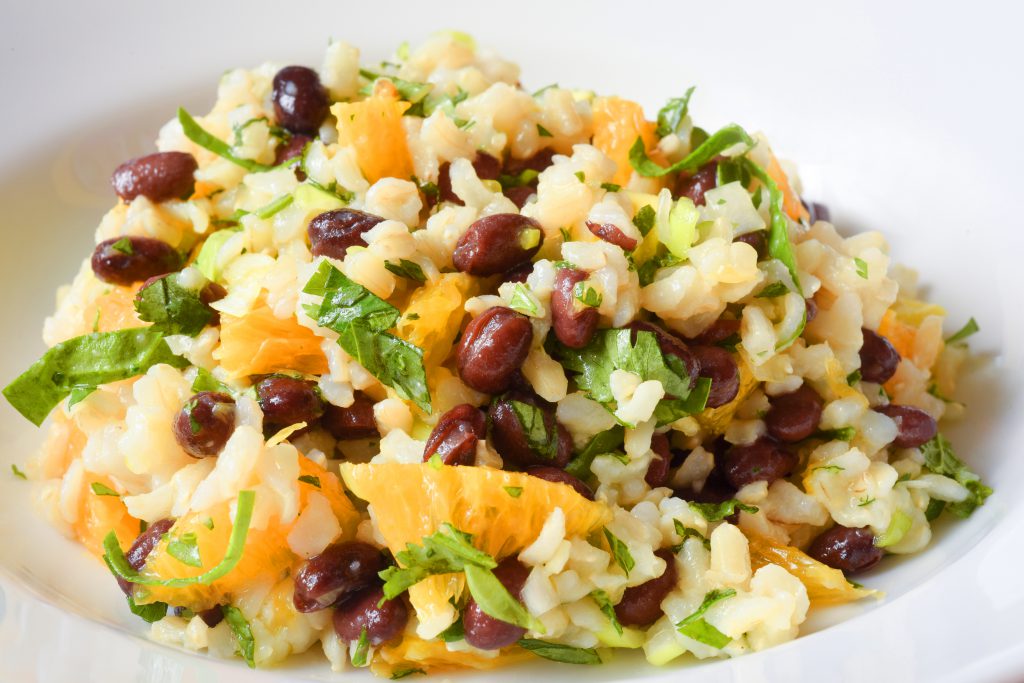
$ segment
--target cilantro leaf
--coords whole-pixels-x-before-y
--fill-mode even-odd
[[[768,251],[770,256],[782,262],[787,268],[799,293],[803,292],[799,280],[795,253],[789,237],[787,221],[783,206],[783,196],[776,183],[763,168],[746,158],[745,164],[750,173],[760,181],[769,190],[769,203],[770,225],[768,239]]]
[[[784,295],[790,291],[787,286],[782,282],[776,281],[764,287],[755,296],[755,298],[775,298]]]
[[[3,394],[10,404],[35,425],[39,426],[54,408],[77,388],[92,387],[141,375],[155,365],[165,363],[179,369],[187,367],[188,363],[171,352],[160,331],[152,328],[133,328],[111,332],[96,333],[71,339],[52,347],[32,366],[3,390]]]
[[[595,435],[580,452],[576,454],[566,467],[565,471],[582,480],[589,478],[591,474],[590,469],[594,459],[599,455],[614,451],[624,444],[624,428],[620,425],[616,425],[611,428]]]
[[[544,632],[544,626],[513,596],[509,592],[490,569],[474,564],[467,564],[464,569],[467,586],[475,601],[482,611],[495,619],[537,632]]]
[[[705,518],[708,522],[717,522],[733,515],[738,510],[753,514],[759,512],[757,507],[744,504],[734,498],[720,503],[700,503],[688,501],[689,507],[695,510]]]
[[[625,543],[613,534],[609,529],[605,528],[603,532],[616,563],[623,569],[627,576],[635,566],[635,561]]]
[[[850,442],[856,434],[856,429],[850,425],[846,427],[828,430],[821,430],[815,433],[814,437],[828,441],[836,440]]]
[[[550,131],[540,124],[538,123],[536,127],[539,137],[553,137],[553,135]]]
[[[522,639],[516,644],[542,658],[561,663],[588,665],[602,664],[602,660],[595,649],[589,648],[580,648],[534,639]]]
[[[503,190],[528,186],[534,183],[537,179],[540,172],[534,169],[526,168],[517,175],[500,174],[498,180]]]
[[[710,392],[711,384],[711,379],[706,377],[699,377],[690,393],[684,398],[667,398],[660,401],[655,408],[654,416],[659,426],[669,424],[687,416],[699,414],[705,409]]]
[[[386,79],[393,84],[400,98],[413,104],[403,115],[424,117],[426,113],[424,99],[433,91],[433,85],[429,83],[422,83],[404,80],[395,76],[375,73],[361,68],[359,74],[371,82],[361,90],[360,94],[371,95],[376,81],[380,79]]]
[[[11,465],[11,470],[14,476],[27,481],[27,475],[14,464]]]
[[[654,228],[656,221],[656,213],[653,207],[649,205],[645,205],[637,211],[632,220],[633,223],[644,237]]]
[[[703,618],[707,611],[715,604],[736,595],[736,591],[730,588],[713,590],[707,593],[701,605],[695,612],[676,624],[677,631],[682,634],[704,644],[720,649],[729,644],[732,639],[717,629]]]
[[[601,611],[609,620],[616,633],[621,636],[623,633],[623,628],[617,617],[614,607],[607,592],[600,589],[596,589],[590,593],[590,597],[596,602]]]
[[[975,319],[972,316],[967,323],[959,330],[947,339],[945,340],[947,344],[963,341],[980,330],[979,326]]]
[[[521,283],[516,283],[513,287],[512,295],[509,301],[509,307],[514,310],[528,316],[534,316],[538,315],[539,311],[538,307],[526,286]]]
[[[955,454],[949,441],[941,434],[937,434],[934,438],[922,445],[920,449],[925,461],[925,466],[934,473],[950,477],[965,487],[969,493],[969,497],[962,502],[948,504],[946,508],[957,517],[966,518],[978,507],[984,504],[987,497],[993,493],[992,489],[982,483],[980,477],[969,469]]]
[[[638,137],[629,152],[629,159],[632,166],[642,177],[661,177],[670,173],[695,170],[734,145],[742,143],[749,147],[754,146],[754,140],[737,124],[729,124],[713,134],[681,160],[667,167],[662,167],[648,158],[642,138]]]
[[[148,604],[140,605],[135,602],[133,596],[129,595],[127,598],[128,605],[131,612],[142,619],[147,623],[154,623],[161,620],[167,615],[168,605],[162,602],[156,602]]]
[[[412,261],[405,259],[400,259],[397,264],[391,261],[385,261],[385,268],[397,276],[412,280],[421,284],[425,283],[427,279],[420,265]]]
[[[90,485],[91,490],[94,495],[116,497],[120,498],[120,494],[111,488],[99,482],[92,482]]]
[[[225,621],[234,635],[237,646],[237,652],[246,662],[249,668],[255,668],[254,654],[255,650],[255,640],[249,623],[239,609],[230,605],[223,605],[221,609]]]
[[[354,667],[365,667],[367,664],[369,648],[369,640],[367,627],[363,627],[360,632],[360,635],[357,642],[355,650],[352,655],[351,660]]]
[[[321,488],[321,483],[320,478],[312,475],[303,475],[298,478],[298,481],[304,483],[308,484],[317,488]]]
[[[599,307],[603,300],[603,296],[593,288],[589,286],[583,281],[576,283],[573,288],[573,295],[575,299],[585,306],[595,308]]]
[[[558,444],[558,435],[556,429],[549,430],[545,420],[545,414],[539,407],[513,399],[508,402],[526,438],[528,447],[534,452],[546,459],[552,460],[557,456]]]
[[[680,544],[672,549],[675,554],[681,549],[687,538],[694,537],[700,539],[703,543],[706,549],[710,549],[710,540],[707,538],[696,529],[684,525],[678,519],[673,519],[675,533],[680,536],[681,540]]]
[[[391,675],[390,680],[400,680],[412,675],[419,674],[426,675],[426,671],[419,668],[409,668],[407,669],[403,669],[397,670]]]
[[[210,392],[230,394],[230,390],[228,386],[216,379],[210,371],[200,367],[192,386],[193,393]]]
[[[180,562],[189,566],[200,568],[203,566],[199,551],[196,533],[190,532],[182,535],[176,538],[172,537],[167,544],[167,553]]]
[[[503,487],[507,494],[513,498],[518,498],[522,495],[523,488],[521,487],[504,486]]]
[[[854,257],[854,262],[857,274],[857,275],[863,279],[868,279],[869,276],[868,265],[864,260],[858,257]]]
[[[657,117],[657,127],[655,131],[656,135],[661,138],[678,131],[687,114],[689,101],[696,87],[691,85],[681,97],[671,98],[659,111]]]
[[[437,637],[445,643],[463,641],[465,637],[464,623],[461,616],[456,621]]]
[[[134,255],[134,248],[131,239],[127,237],[125,237],[111,244],[111,249],[112,249],[128,256]]]
[[[243,168],[250,173],[261,172],[272,170],[273,166],[267,165],[248,159],[236,156],[229,145],[204,129],[195,120],[184,108],[179,107],[177,117],[185,135],[194,143]]]
[[[193,337],[199,334],[209,323],[213,317],[213,312],[201,299],[199,290],[195,290],[184,287],[180,284],[180,274],[175,273],[160,278],[142,288],[136,298],[135,307],[140,319],[154,324],[154,328],[168,335],[182,334]]]

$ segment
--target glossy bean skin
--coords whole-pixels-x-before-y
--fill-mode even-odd
[[[573,290],[575,285],[587,279],[588,272],[575,268],[559,268],[556,273],[554,285],[550,300],[553,329],[559,341],[567,347],[578,349],[585,347],[591,340],[597,328],[600,316],[596,307],[577,305]]]
[[[675,195],[688,197],[698,206],[703,206],[705,202],[705,194],[708,190],[713,189],[717,186],[717,160],[712,160],[700,168],[690,176],[680,178]]]
[[[143,196],[155,203],[176,199],[188,199],[194,191],[194,174],[198,167],[197,162],[192,155],[184,152],[171,151],[156,153],[132,159],[119,165],[112,175],[111,182],[116,194],[126,202],[130,202],[139,196]]]
[[[310,382],[283,376],[273,376],[262,380],[256,386],[257,399],[264,414],[265,423],[285,427],[305,422],[310,426],[320,418],[324,410],[322,401]]]
[[[140,533],[126,554],[127,563],[136,571],[142,571],[148,557],[159,543],[163,535],[169,532],[175,521],[170,519],[162,519],[152,524],[144,531]],[[117,577],[117,581],[123,592],[127,595],[131,595],[132,587],[131,583]]]
[[[546,148],[541,150],[531,157],[524,159],[510,159],[506,162],[504,173],[517,178],[523,171],[528,169],[541,172],[553,163],[554,150]],[[521,210],[528,200],[537,191],[538,179],[534,180],[523,186],[505,188],[504,195],[514,202]]]
[[[771,397],[770,402],[771,406],[765,417],[767,430],[770,435],[782,442],[794,443],[810,437],[817,431],[825,401],[807,384],[805,383],[795,391],[787,394]]]
[[[223,619],[223,611],[220,605],[195,614],[195,616],[199,616],[209,628],[215,628]],[[171,611],[174,616],[188,618],[189,610],[182,607],[174,607]]]
[[[628,236],[617,226],[613,224],[601,224],[591,221],[587,221],[586,225],[590,232],[604,241],[620,247],[624,250],[629,251],[636,249],[637,245],[637,239]]]
[[[374,414],[374,400],[362,391],[355,391],[353,403],[349,406],[344,408],[327,404],[321,421],[322,426],[337,440],[351,440],[373,438],[379,436],[379,432]]]
[[[877,564],[884,555],[884,551],[874,545],[875,537],[869,528],[852,528],[836,525],[822,533],[812,542],[808,549],[808,555],[828,566],[843,571],[847,576],[868,570]]]
[[[91,267],[97,278],[106,283],[122,286],[127,286],[176,271],[181,268],[182,262],[178,252],[166,242],[148,237],[133,236],[108,239],[98,244],[91,258]]]
[[[762,261],[767,257],[768,249],[767,237],[765,231],[755,231],[742,234],[735,237],[733,241],[745,243],[754,248],[757,254],[758,261]]]
[[[490,443],[506,463],[519,467],[544,466],[565,467],[572,455],[572,439],[567,429],[557,422],[554,405],[542,399],[531,392],[514,390],[492,401],[489,412],[491,426]],[[543,413],[545,430],[548,435],[555,435],[557,439],[556,457],[551,458],[530,448],[525,431],[513,407],[512,400],[521,402],[538,408]]]
[[[474,647],[485,650],[495,650],[510,646],[522,638],[527,631],[522,628],[496,619],[486,614],[471,596],[462,615],[466,642]],[[523,586],[529,574],[530,570],[513,556],[503,560],[492,572],[513,597],[520,600]]]
[[[652,489],[666,486],[668,482],[672,460],[672,455],[668,438],[665,434],[653,434],[651,448],[654,454],[645,476],[645,481]]]
[[[901,359],[900,355],[888,340],[870,329],[862,328],[863,338],[863,344],[859,352],[861,363],[861,376],[863,381],[882,384],[889,380],[895,373]]]
[[[304,66],[289,66],[278,71],[273,80],[271,97],[277,123],[294,134],[316,136],[318,130],[328,114],[330,104],[328,96],[316,72]]]
[[[740,327],[740,320],[736,319],[720,318],[698,335],[688,341],[693,344],[708,346],[718,345],[734,335],[738,335]]]
[[[737,490],[748,484],[759,481],[765,481],[769,484],[790,474],[798,463],[797,456],[787,450],[780,444],[770,437],[762,437],[751,444],[734,446],[726,453],[722,467],[723,473],[728,484]]]
[[[532,272],[534,267],[533,263],[526,263],[501,275],[501,282],[525,283]]]
[[[658,620],[663,615],[661,604],[664,599],[676,586],[678,579],[675,556],[669,549],[661,549],[654,553],[666,562],[666,568],[663,574],[640,585],[627,588],[619,604],[615,606],[616,618],[624,626],[646,627]]]
[[[527,469],[526,473],[530,475],[550,482],[567,485],[574,489],[580,495],[589,500],[594,500],[594,494],[590,487],[576,477],[557,467],[543,466],[535,466]]]
[[[219,455],[235,430],[235,401],[230,395],[217,392],[200,392],[192,397],[179,412],[174,420],[173,429],[177,442],[192,457],[200,458]]]
[[[808,203],[804,202],[804,205],[808,211],[809,216],[809,220],[811,224],[819,220],[827,222],[831,220],[830,211],[826,205],[821,203],[813,202]]]
[[[453,264],[458,271],[477,276],[498,275],[529,262],[543,243],[543,230],[535,220],[518,214],[492,214],[479,219],[472,224],[459,240],[453,252]],[[523,245],[533,243],[528,248]]]
[[[329,546],[320,554],[307,560],[295,574],[293,600],[295,608],[300,612],[309,613],[325,609],[379,583],[378,573],[385,568],[385,560],[380,550],[368,544],[357,541],[348,541]]]
[[[445,465],[471,465],[475,460],[478,441],[486,438],[486,416],[483,411],[469,404],[459,404],[441,416],[428,438],[424,450],[424,462],[429,461],[433,455],[437,454]]]
[[[509,388],[526,359],[533,341],[533,327],[527,317],[505,307],[492,307],[471,320],[465,329],[457,349],[457,367],[460,377],[468,386],[483,393],[498,394]]]
[[[716,346],[690,346],[689,350],[700,364],[700,376],[712,380],[706,407],[715,408],[725,405],[735,399],[739,389],[740,379],[738,367],[732,355],[726,350]]]
[[[501,161],[493,156],[482,151],[478,151],[472,163],[477,176],[481,180],[497,180],[501,173]],[[437,186],[438,190],[438,197],[440,201],[447,201],[461,206],[465,203],[453,192],[450,174],[450,162],[445,162],[439,169]]]
[[[536,185],[528,185],[526,186],[512,187],[504,190],[503,194],[512,201],[520,210],[524,207],[528,201],[537,191]]]
[[[403,598],[399,597],[381,603],[384,597],[383,589],[378,584],[347,600],[334,609],[333,624],[338,637],[345,643],[357,642],[365,628],[370,645],[375,647],[395,639],[404,631],[409,618],[409,610]]]
[[[221,324],[220,312],[210,306],[216,302],[221,300],[227,296],[227,290],[219,284],[214,282],[209,282],[200,292],[200,301],[208,307],[212,315],[208,324],[210,326],[217,327]]]
[[[818,305],[814,298],[805,299],[806,315],[806,324],[810,324],[817,317],[818,311]]]
[[[696,358],[685,343],[673,334],[662,328],[651,323],[640,321],[635,321],[626,326],[635,332],[644,331],[653,333],[658,341],[659,347],[663,355],[673,355],[682,362],[688,372],[691,386],[696,382],[700,372],[700,365]],[[631,340],[636,341],[635,333]]]
[[[911,406],[890,404],[883,406],[879,406],[873,409],[891,418],[896,424],[898,433],[893,445],[899,448],[915,448],[920,446],[934,438],[938,432],[937,423],[935,419],[923,410]]]
[[[293,134],[286,142],[278,145],[275,149],[275,165],[279,165],[289,160],[301,157],[306,146],[314,139],[307,135],[299,134]],[[304,173],[300,181],[305,179]]]
[[[319,214],[310,221],[307,231],[310,240],[312,255],[317,256],[325,256],[339,260],[344,260],[348,248],[355,246],[366,246],[363,234],[385,219],[367,212],[346,208],[341,208]]]

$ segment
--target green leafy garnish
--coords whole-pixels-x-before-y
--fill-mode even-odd
[[[370,84],[363,88],[359,93],[367,96],[372,94],[375,81],[379,79],[389,80],[394,86],[400,98],[413,104],[404,114],[408,116],[422,116],[426,115],[424,99],[429,95],[433,88],[433,84],[408,81],[395,76],[378,74],[364,69],[360,69],[360,75],[370,80]]]
[[[978,507],[984,504],[987,497],[993,493],[992,489],[982,483],[980,477],[969,469],[955,454],[949,441],[941,434],[937,434],[934,438],[922,445],[920,449],[925,461],[925,465],[931,472],[952,478],[968,490],[970,496],[964,501],[947,504],[946,509],[959,518],[966,518]]]
[[[769,191],[769,203],[770,225],[768,237],[768,251],[770,256],[782,262],[787,268],[799,294],[803,291],[800,285],[795,254],[792,244],[789,237],[787,221],[783,206],[784,198],[776,183],[763,168],[746,158],[745,164],[749,172],[761,182]]]
[[[591,648],[580,648],[534,639],[522,639],[516,644],[542,658],[561,663],[588,665],[595,665],[603,663],[596,650]]]
[[[368,371],[383,383],[395,389],[399,396],[411,400],[428,414],[432,411],[421,349],[385,331],[395,326],[400,314],[398,309],[373,294],[366,288],[350,279],[327,261],[323,261],[304,289],[305,293],[324,297],[320,305],[307,306],[306,311],[321,326],[331,329],[339,334],[338,344]]]
[[[716,589],[707,593],[701,605],[695,612],[676,624],[676,628],[679,633],[709,646],[720,649],[729,644],[733,640],[704,619],[706,612],[715,604],[736,595],[736,591],[732,589]]]
[[[738,510],[753,514],[759,511],[757,507],[744,504],[736,499],[732,499],[719,503],[701,503],[688,501],[689,507],[695,510],[705,518],[708,522],[715,522],[723,520],[733,515]]]
[[[167,553],[180,562],[189,566],[201,568],[203,566],[199,551],[196,533],[190,532],[176,538],[172,537],[167,544]]]
[[[789,288],[784,283],[776,281],[763,288],[755,296],[755,298],[774,298],[785,295],[789,292]]]
[[[129,595],[127,598],[128,605],[131,612],[142,619],[147,623],[151,624],[161,620],[167,616],[168,604],[161,602],[157,602],[140,605],[135,602],[133,596]]]
[[[641,234],[645,236],[654,228],[656,221],[656,213],[653,207],[649,205],[645,205],[637,211],[632,220],[633,224],[637,227]]]
[[[539,311],[538,307],[526,286],[521,283],[516,283],[513,288],[512,295],[509,302],[509,307],[514,310],[529,316],[534,316],[538,315]]]
[[[385,268],[397,276],[412,280],[421,284],[425,283],[427,279],[420,265],[412,261],[405,259],[400,259],[397,264],[391,261],[385,261]]]
[[[535,98],[539,96],[545,92],[551,89],[559,87],[557,83],[551,83],[541,88],[534,92],[530,95]]]
[[[249,623],[238,608],[225,604],[221,609],[225,621],[230,628],[236,640],[237,652],[246,662],[249,668],[255,668],[254,654],[255,648],[255,640]]]
[[[605,190],[609,192],[617,192],[621,190],[621,186],[617,184],[605,182],[600,184],[600,188]]]
[[[538,123],[536,126],[539,137],[553,137],[552,133],[542,125]]]
[[[967,323],[959,330],[950,337],[946,339],[946,344],[951,344],[962,341],[966,339],[979,331],[980,327],[972,316]]]
[[[131,239],[127,237],[125,237],[111,244],[110,248],[125,255],[134,255],[134,248]]]
[[[36,426],[40,425],[54,408],[77,388],[92,387],[141,375],[157,364],[168,364],[180,369],[188,366],[187,361],[173,354],[165,342],[161,331],[153,328],[132,328],[113,332],[97,333],[71,339],[51,348],[23,374],[4,389],[3,394],[12,406]]]
[[[180,275],[176,273],[159,278],[140,290],[135,301],[135,308],[141,320],[153,323],[153,327],[167,335],[176,335],[181,334],[193,337],[199,334],[211,321],[213,314],[211,310],[200,298],[200,291],[183,287],[180,283]]]
[[[623,633],[623,628],[617,617],[614,607],[607,592],[600,589],[596,589],[590,593],[591,598],[596,602],[602,612],[609,620],[616,633],[621,636]]]
[[[842,466],[834,465],[827,465],[825,466],[818,466],[813,468],[812,471],[824,471],[834,473],[846,470]]]
[[[654,415],[658,425],[665,425],[674,422],[683,417],[699,414],[705,409],[711,386],[711,379],[706,377],[699,377],[690,393],[684,398],[666,398],[659,402],[655,408]]]
[[[11,470],[14,476],[27,481],[27,475],[14,464],[11,464]]]
[[[200,367],[192,386],[193,393],[208,392],[231,394],[230,390],[228,386],[216,379],[210,371]]]
[[[409,668],[407,669],[403,669],[397,670],[391,675],[390,680],[400,680],[415,674],[419,674],[426,675],[426,671],[419,668]]]
[[[754,141],[739,125],[731,124],[722,128],[704,141],[684,158],[668,167],[662,167],[648,158],[642,138],[638,137],[629,152],[630,163],[639,174],[646,177],[661,177],[670,173],[696,170],[729,148],[742,142],[748,147],[754,146]]]
[[[526,168],[517,175],[500,174],[498,179],[499,183],[504,190],[531,185],[539,177],[539,172],[534,169]]]
[[[660,138],[679,131],[681,125],[687,114],[689,101],[696,87],[692,86],[686,90],[682,97],[672,98],[659,110],[657,117],[656,135]]]
[[[846,381],[849,386],[855,386],[862,378],[861,372],[859,369],[852,372],[846,377]]]
[[[883,548],[891,546],[899,543],[910,529],[912,525],[912,520],[909,515],[901,510],[895,510],[892,515],[889,526],[884,533],[875,539],[874,544],[876,547]]]
[[[293,203],[295,197],[290,194],[280,196],[264,206],[259,208],[252,212],[257,217],[264,220],[272,217]]]
[[[925,511],[926,520],[930,522],[938,518],[944,510],[947,502],[936,499],[930,499]]]
[[[450,626],[437,637],[445,643],[463,641],[465,637],[464,623],[461,617]]]
[[[206,278],[212,281],[218,281],[221,275],[221,271],[217,261],[219,253],[229,239],[239,232],[242,228],[231,228],[217,231],[211,234],[203,244],[195,261],[195,265]]]
[[[828,441],[836,440],[850,442],[856,434],[856,429],[850,425],[846,427],[828,430],[820,430],[813,437]]]
[[[369,648],[369,640],[367,627],[362,627],[356,647],[351,659],[353,666],[358,667],[365,667],[367,664]]]
[[[635,566],[635,561],[625,543],[618,538],[609,529],[604,528],[603,532],[616,563],[623,569],[627,576]]]
[[[585,306],[596,308],[600,306],[603,300],[602,295],[593,288],[587,285],[585,281],[580,281],[575,284],[573,288],[573,295],[575,299]]]
[[[506,487],[503,487],[507,494],[513,498],[519,498],[521,495],[524,488],[520,487],[504,486]]]
[[[877,500],[873,497],[869,496],[864,496],[858,500],[858,507],[865,507],[873,503]]]
[[[854,262],[856,269],[857,275],[863,279],[868,279],[869,276],[868,265],[864,260],[858,257],[854,257]]]
[[[273,170],[273,166],[262,164],[251,159],[247,159],[236,156],[228,144],[203,129],[185,109],[179,107],[177,117],[182,127],[184,134],[194,143],[243,168],[250,173],[263,172]]]
[[[91,490],[94,495],[103,496],[120,497],[119,493],[111,488],[99,482],[92,482],[90,485]]]
[[[319,477],[311,475],[303,475],[298,478],[298,481],[304,483],[308,484],[317,488],[321,488],[321,482]]]
[[[594,459],[599,455],[613,452],[624,444],[624,428],[620,425],[615,425],[609,429],[596,434],[579,453],[577,453],[565,468],[566,472],[582,480],[591,477],[590,469]]]
[[[694,537],[700,539],[706,548],[710,549],[710,540],[697,530],[693,528],[685,526],[678,520],[673,520],[675,532],[681,537],[681,543],[672,549],[675,554],[680,551],[687,538]]]
[[[225,576],[235,568],[242,557],[255,503],[255,492],[248,490],[238,493],[235,519],[224,556],[221,562],[208,571],[197,576],[168,579],[161,579],[143,576],[131,567],[121,548],[116,534],[112,531],[104,538],[103,545],[105,552],[103,558],[114,575],[128,582],[143,585],[157,585],[174,588],[195,585],[207,585]]]

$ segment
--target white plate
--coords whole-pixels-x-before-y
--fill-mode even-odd
[[[577,2],[436,3],[249,2],[241,4],[179,0],[173,3],[107,2],[100,13],[92,3],[17,3],[0,27],[0,213],[0,263],[5,329],[0,384],[14,378],[43,351],[38,334],[57,285],[68,281],[91,246],[94,226],[114,198],[107,184],[110,171],[124,158],[149,151],[157,129],[180,103],[198,110],[212,101],[216,78],[226,68],[268,60],[318,64],[328,36],[343,37],[363,47],[367,59],[383,58],[403,39],[417,40],[435,28],[461,27],[523,65],[523,83],[535,88],[553,81],[639,99],[652,115],[663,100],[696,83],[695,116],[708,127],[734,120],[767,133],[782,155],[800,162],[807,196],[828,203],[844,230],[881,229],[890,237],[895,259],[919,268],[934,300],[947,306],[955,323],[975,315],[984,330],[971,344],[981,354],[961,393],[970,410],[968,422],[949,430],[960,452],[998,491],[968,522],[942,525],[931,548],[917,557],[888,561],[865,581],[888,592],[886,601],[815,615],[809,632],[848,615],[853,618],[769,651],[741,659],[653,671],[624,656],[608,667],[584,671],[544,663],[474,680],[517,680],[531,673],[552,681],[625,679],[710,681],[1019,680],[1024,674],[1024,649],[1018,616],[1024,608],[1024,503],[1013,485],[1024,480],[1022,409],[1024,327],[1020,313],[1022,230],[1018,200],[1021,181],[1020,100],[1018,9],[884,3],[841,8],[820,3],[703,3]],[[42,437],[4,404],[0,417],[0,680],[140,682],[338,680],[320,659],[265,674],[147,643],[106,570],[31,514],[27,485],[9,474],[9,464],[22,462]]]

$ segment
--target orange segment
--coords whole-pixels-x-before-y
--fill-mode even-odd
[[[141,326],[146,324],[138,318],[134,305],[134,299],[142,283],[127,287],[113,286],[95,300],[93,306],[86,309],[83,322],[88,331],[106,332]]]
[[[646,149],[651,159],[661,164],[665,162],[664,157],[656,150],[655,123],[646,120],[641,105],[635,102],[616,97],[599,97],[593,103],[593,122],[594,128],[593,145],[614,161],[617,165],[617,171],[611,182],[620,185],[627,185],[634,171],[629,161],[629,151],[638,137],[642,137]]]
[[[338,142],[341,147],[349,146],[355,150],[357,161],[366,179],[372,184],[383,177],[410,178],[414,171],[401,120],[403,114],[411,105],[398,99],[385,89],[381,89],[365,100],[351,103],[339,102],[332,106],[331,111],[337,120]]]
[[[815,560],[796,548],[779,544],[767,538],[752,535],[748,538],[752,566],[755,570],[768,564],[774,564],[781,567],[799,579],[806,587],[812,606],[817,607],[840,604],[857,600],[874,595],[879,595],[877,591],[855,587],[848,582],[840,570],[831,568]]]
[[[99,557],[104,555],[103,539],[110,531],[114,531],[123,547],[128,547],[140,533],[140,521],[129,514],[121,498],[117,496],[94,494],[89,485],[95,482],[113,489],[113,483],[107,478],[86,473],[86,488],[83,494],[82,508],[78,520],[73,527],[76,536],[89,552]]]
[[[221,315],[220,345],[212,355],[233,378],[253,375],[292,371],[304,374],[317,375],[329,372],[327,360],[321,349],[322,339],[307,328],[300,325],[294,317],[278,319],[266,305],[255,308],[243,317]]]
[[[450,652],[442,641],[426,641],[414,636],[407,635],[399,642],[383,646],[376,654],[370,666],[371,671],[377,676],[385,679],[390,678],[398,672],[419,668],[431,672],[448,669],[469,668],[480,670],[487,670],[505,666],[535,658],[530,653],[518,648],[510,648],[493,657],[485,657],[472,652]]]
[[[447,358],[465,315],[464,302],[479,292],[479,286],[474,278],[464,273],[450,273],[443,275],[437,280],[418,288],[412,295],[404,313],[396,328],[398,336],[422,349],[424,353],[424,363],[426,367],[438,366]]]
[[[777,158],[769,150],[770,160],[766,172],[776,184],[783,195],[784,205],[784,209],[788,216],[794,220],[805,220],[809,219],[809,215],[805,207],[793,191],[788,179]]]
[[[914,345],[917,331],[915,327],[903,322],[895,310],[890,307],[883,316],[879,326],[878,333],[889,341],[903,358],[908,358],[913,355]]]

